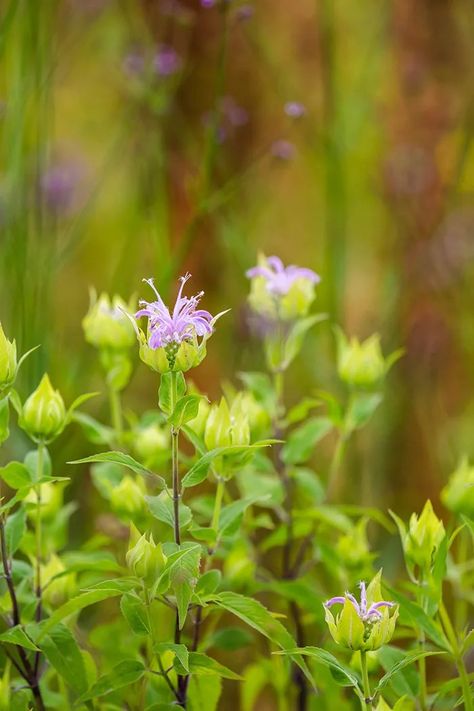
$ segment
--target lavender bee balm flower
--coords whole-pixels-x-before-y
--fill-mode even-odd
[[[140,301],[141,308],[135,315],[136,319],[148,317],[147,337],[139,328],[137,331],[140,344],[140,358],[153,369],[161,373],[171,371],[186,371],[200,363],[206,355],[206,342],[212,334],[215,322],[224,312],[214,317],[207,311],[197,308],[204,291],[190,297],[183,296],[183,288],[191,275],[187,274],[180,278],[181,283],[175,305],[172,312],[166,307],[151,278],[145,280],[155,292],[156,300],[152,302]]]

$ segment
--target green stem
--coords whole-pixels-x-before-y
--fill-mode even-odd
[[[180,494],[179,490],[178,449],[179,429],[172,425],[171,426],[172,467],[173,508],[174,512],[174,540],[177,545],[181,545],[179,514],[179,506]],[[177,402],[177,381],[176,372],[171,371],[171,413],[173,413]]]
[[[36,607],[35,618],[36,622],[40,622],[42,615],[42,597],[41,574],[42,548],[41,502],[41,484],[35,487],[37,499],[35,525],[36,557],[36,576],[35,585]],[[44,452],[45,446],[41,441],[38,446],[37,465],[37,470],[36,477],[38,481],[43,477]],[[35,656],[34,671],[36,676],[38,673],[40,658],[40,652],[36,652]]]
[[[215,531],[218,531],[219,520],[224,492],[225,489],[224,484],[224,480],[219,476],[217,480],[217,485],[211,526]]]
[[[426,660],[424,656],[418,661],[420,691],[419,695],[421,711],[426,711],[427,707],[427,692],[426,669]],[[423,593],[424,576],[421,573],[418,588],[419,603],[425,612],[425,597]],[[419,634],[420,651],[423,652],[425,648],[425,632],[420,627]]]
[[[118,444],[121,444],[123,435],[123,418],[121,400],[119,392],[113,388],[109,386],[109,399],[111,419],[112,425],[115,432],[116,440]]]
[[[330,502],[337,498],[340,493],[341,486],[340,475],[342,462],[346,451],[347,437],[344,431],[341,428],[338,432],[338,437],[331,461],[328,480],[327,491],[327,498]]]
[[[447,636],[451,645],[455,662],[461,682],[463,693],[464,705],[465,711],[474,711],[474,706],[468,673],[467,672],[456,634],[445,606],[441,600],[439,607],[439,612],[441,620]]]
[[[371,694],[370,687],[367,664],[366,651],[361,650],[360,654],[361,660],[361,667],[363,687],[364,699],[364,709],[370,711],[373,707]]]

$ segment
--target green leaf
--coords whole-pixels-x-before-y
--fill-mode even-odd
[[[242,677],[217,661],[203,653],[199,652],[189,652],[189,670],[191,674],[208,675],[217,675],[223,678],[235,680],[242,680]],[[182,674],[184,670],[175,658],[174,666],[177,672]]]
[[[194,544],[184,544],[180,550],[168,557],[167,561],[159,581],[158,587],[161,591],[163,584],[170,585],[176,597],[176,601],[178,613],[179,627],[181,630],[184,625],[187,616],[188,606],[199,576],[199,568],[201,553],[201,546]]]
[[[168,651],[172,651],[175,655],[185,672],[186,673],[190,673],[189,662],[189,655],[188,650],[184,644],[179,644],[163,642],[155,645],[154,648],[154,652],[160,655]]]
[[[38,643],[60,622],[68,617],[93,604],[121,594],[123,590],[114,589],[111,584],[111,587],[106,589],[94,589],[84,592],[68,601],[61,606],[46,620],[41,625],[41,630],[38,639]]]
[[[31,483],[30,473],[25,465],[16,461],[12,461],[5,466],[0,468],[0,477],[11,489],[18,489]]]
[[[212,676],[208,675],[194,675],[190,677],[188,692],[188,699],[189,711],[217,711],[218,704],[222,689],[222,678],[216,675]]]
[[[269,639],[283,650],[295,649],[296,645],[294,639],[282,624],[257,600],[232,592],[223,592],[213,597],[212,600],[216,605],[232,613],[250,626]],[[294,663],[298,665],[312,685],[314,686],[314,682],[304,662],[297,656],[293,656],[292,652],[289,653]]]
[[[246,629],[234,627],[220,630],[214,633],[208,641],[206,646],[211,647],[215,647],[227,651],[236,651],[253,644],[255,638]]]
[[[84,693],[88,686],[86,673],[83,656],[71,631],[65,625],[59,624],[47,635],[43,639],[41,643],[41,649],[50,663],[76,694],[80,694]]]
[[[284,358],[283,367],[287,368],[299,353],[303,345],[304,339],[308,331],[316,324],[327,319],[327,314],[316,314],[305,318],[299,319],[292,328],[286,339],[284,347]]]
[[[237,500],[223,507],[220,514],[218,530],[220,535],[222,535],[229,532],[240,519],[244,512],[253,504],[259,501],[262,497],[257,496],[244,499]],[[263,497],[264,499],[270,497]]]
[[[309,656],[316,659],[336,673],[336,679],[341,683],[343,678],[346,680],[345,685],[354,687],[360,691],[359,680],[358,678],[352,670],[341,663],[332,654],[321,648],[310,646],[291,649],[279,653],[290,654],[300,654],[305,656]]]
[[[168,423],[179,429],[185,424],[196,417],[198,414],[200,402],[203,396],[195,394],[187,395],[179,399],[172,414],[168,418]]]
[[[174,529],[174,515],[173,500],[166,489],[157,496],[144,496],[149,510],[153,517]],[[192,519],[192,512],[190,508],[184,504],[180,500],[179,505],[179,518],[180,528],[184,528],[189,525]]]
[[[333,429],[333,422],[327,417],[313,417],[308,420],[292,431],[288,437],[287,443],[282,447],[282,458],[285,463],[290,464],[297,464],[307,461],[310,457],[316,444],[328,434]]]
[[[20,508],[20,509],[10,516],[9,516],[5,525],[5,537],[7,550],[10,556],[13,556],[20,544],[26,529],[26,512],[24,508]]]
[[[171,393],[172,373],[166,373],[161,375],[159,391],[159,407],[168,417],[171,413]],[[186,383],[182,372],[177,372],[175,375],[176,379],[177,393],[177,398],[178,400],[184,396],[186,392]]]
[[[11,644],[18,645],[24,648],[34,651],[39,651],[39,649],[25,631],[23,627],[19,625],[11,628],[0,634],[0,642],[5,642]]]
[[[235,445],[224,447],[218,447],[208,452],[199,459],[191,468],[182,480],[182,487],[188,488],[199,484],[204,481],[213,462],[216,458],[232,454],[237,454],[254,449],[270,446],[276,442],[276,440],[265,440],[249,445]]]
[[[151,477],[160,484],[160,486],[165,487],[166,483],[164,479],[153,472],[141,464],[129,455],[118,451],[110,451],[101,453],[80,459],[68,462],[68,464],[79,464],[93,462],[110,462],[121,465],[130,469],[136,473],[146,477]]]
[[[424,611],[420,605],[410,600],[400,593],[389,586],[385,585],[389,591],[392,599],[400,605],[400,610],[406,612],[413,622],[424,631],[430,640],[442,649],[452,654],[452,649],[446,637],[437,623]]]
[[[404,668],[422,658],[435,655],[442,654],[442,652],[414,652],[405,654],[404,658],[395,664],[390,671],[385,674],[379,681],[374,690],[374,695],[380,693],[394,675],[401,671]]]
[[[222,575],[220,570],[216,569],[211,569],[206,572],[200,577],[196,586],[195,591],[197,595],[208,595],[214,593],[218,587],[221,581]]]
[[[39,483],[38,478],[38,462],[39,452],[37,448],[27,453],[24,458],[24,464],[28,470],[30,475],[30,481],[37,483]],[[43,450],[42,465],[42,476],[50,477],[52,474],[52,466],[50,454],[48,449],[44,446]]]
[[[138,635],[149,635],[151,632],[146,608],[142,600],[137,596],[131,593],[127,593],[122,596],[120,603],[120,607],[123,615],[133,632]]]
[[[108,673],[102,676],[92,687],[87,693],[82,695],[78,701],[79,703],[94,699],[106,695],[115,691],[120,688],[136,683],[145,674],[145,668],[142,662],[133,659],[129,660],[124,660],[120,662]]]
[[[101,423],[86,413],[78,412],[73,412],[71,419],[80,425],[86,437],[91,443],[99,445],[107,444],[111,445],[114,440],[115,434],[113,429]]]
[[[358,393],[353,395],[345,418],[344,427],[347,432],[351,432],[364,426],[368,422],[383,399],[382,394],[378,393],[369,394],[363,393]]]
[[[462,645],[461,653],[464,657],[464,655],[472,646],[474,646],[474,629],[471,629],[465,638]]]

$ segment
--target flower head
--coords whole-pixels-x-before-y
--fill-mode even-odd
[[[290,265],[285,267],[279,257],[273,256],[267,258],[262,256],[259,260],[259,264],[246,272],[246,276],[252,280],[250,298],[250,304],[255,311],[263,316],[285,320],[291,320],[297,317],[305,316],[315,296],[314,288],[321,278],[311,269]]]
[[[205,355],[205,343],[212,333],[214,324],[219,315],[213,318],[209,311],[197,308],[204,291],[190,297],[182,296],[184,286],[191,275],[187,274],[179,279],[181,283],[175,304],[172,313],[164,303],[151,278],[145,280],[153,289],[157,298],[154,302],[139,301],[141,308],[134,316],[138,319],[144,316],[148,318],[148,331],[147,339],[143,339],[143,334],[139,331],[139,338],[141,345],[140,354],[144,362],[160,372],[166,372],[170,370],[180,370],[184,371],[200,363]],[[148,352],[156,350],[156,354]],[[199,343],[198,338],[203,339]]]
[[[306,113],[306,107],[302,103],[295,101],[287,101],[284,106],[284,111],[287,116],[291,118],[299,118],[303,117]]]
[[[355,650],[373,650],[377,649],[390,640],[393,634],[396,620],[398,616],[398,609],[394,602],[381,599],[380,581],[381,577],[380,570],[367,587],[365,582],[360,582],[360,602],[349,591],[342,596],[334,597],[324,603],[326,620],[333,639],[338,643]],[[343,605],[343,609],[335,618],[330,611],[330,607],[337,604]]]
[[[182,64],[182,60],[173,47],[166,45],[161,45],[158,50],[154,58],[154,67],[157,74],[163,77],[170,76],[178,72]]]

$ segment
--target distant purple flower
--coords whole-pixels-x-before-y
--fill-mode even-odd
[[[225,117],[232,126],[237,128],[245,125],[248,121],[248,113],[245,108],[236,103],[236,101],[230,96],[222,97],[221,104],[222,111]]]
[[[306,113],[306,107],[302,103],[294,101],[285,102],[284,109],[285,114],[291,118],[299,118],[303,117]]]
[[[80,167],[72,162],[53,165],[41,176],[40,183],[41,192],[46,205],[52,212],[65,214],[70,212],[74,206],[76,195],[76,190],[80,177]]]
[[[216,5],[216,0],[201,0],[201,6],[205,8],[211,8]]]
[[[288,293],[294,282],[299,279],[305,279],[314,284],[320,283],[320,276],[310,269],[299,267],[294,265],[284,266],[280,258],[276,256],[266,257],[266,265],[259,265],[252,268],[246,272],[246,276],[251,279],[257,277],[262,277],[266,279],[268,292],[274,295],[283,296]]]
[[[288,141],[283,139],[279,139],[274,142],[271,146],[271,152],[273,156],[281,160],[288,161],[293,159],[296,154],[296,150],[294,144]]]
[[[196,309],[204,292],[200,292],[192,297],[183,297],[182,292],[185,284],[192,275],[187,274],[180,278],[181,283],[175,305],[171,314],[155,287],[152,279],[144,279],[154,290],[157,300],[153,302],[140,301],[139,305],[143,307],[134,315],[137,319],[143,316],[148,317],[149,345],[151,349],[165,348],[172,344],[178,345],[185,341],[191,340],[196,336],[204,336],[212,333],[213,328],[212,324],[213,318],[209,312],[201,309]]]
[[[254,8],[250,5],[244,4],[246,5],[241,5],[235,9],[235,18],[241,21],[245,21],[252,18],[254,14]]]
[[[345,604],[346,598],[351,603],[362,622],[371,622],[382,618],[382,616],[378,609],[385,607],[393,607],[395,603],[387,601],[380,601],[373,603],[367,609],[366,583],[362,581],[359,584],[361,592],[360,597],[360,604],[351,593],[346,592],[344,596],[337,596],[332,598],[324,603],[324,607],[329,608],[335,604]]]
[[[154,58],[154,67],[157,73],[161,76],[170,76],[176,73],[180,69],[182,62],[181,58],[173,48],[167,45],[161,45],[158,50]]]
[[[142,74],[144,70],[145,66],[145,59],[143,55],[140,51],[136,50],[132,50],[125,56],[122,63],[122,67],[125,73],[131,76],[136,76]]]

